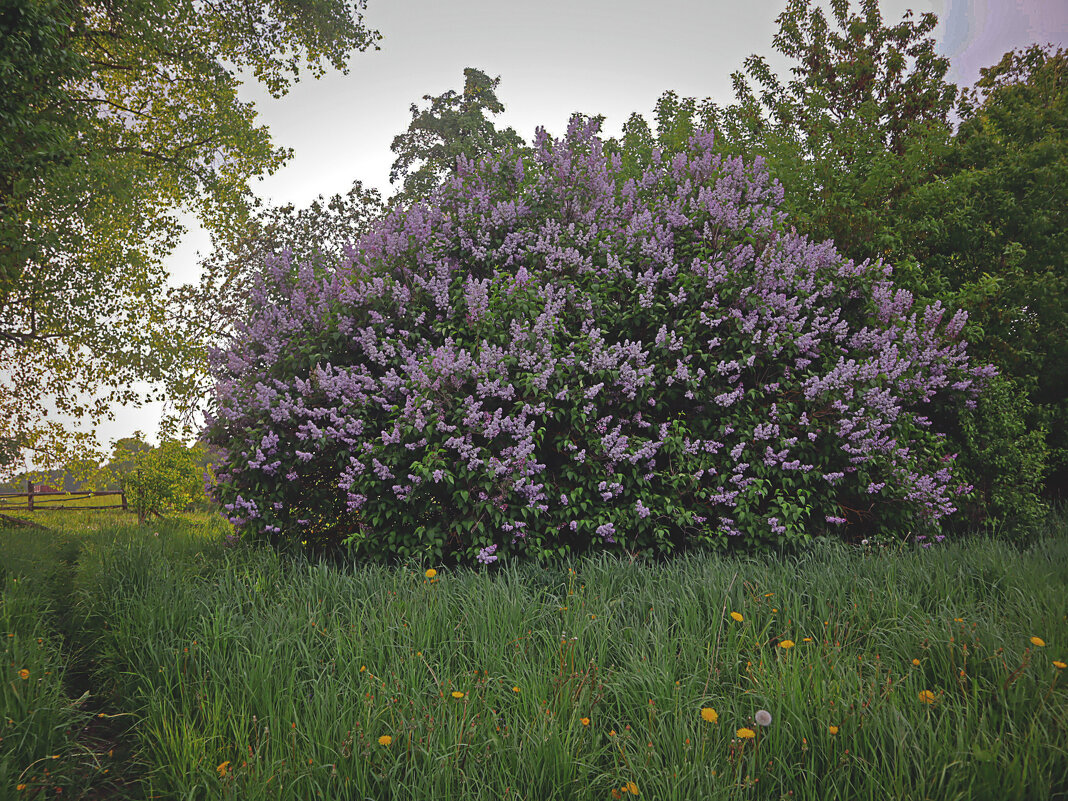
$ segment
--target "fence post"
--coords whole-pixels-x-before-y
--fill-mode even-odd
[[[27,479],[28,512],[34,512],[34,497],[33,484],[32,480]]]
[[[127,500],[124,490],[121,493],[121,497],[122,511],[126,512],[128,511]]]

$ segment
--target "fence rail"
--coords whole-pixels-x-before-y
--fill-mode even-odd
[[[27,481],[27,492],[15,493],[0,493],[0,512],[8,510],[15,511],[60,510],[95,510],[118,509],[128,511],[127,498],[122,490],[86,492],[35,492],[32,482]],[[105,496],[119,496],[120,503],[109,504],[73,505],[79,501]],[[27,498],[25,503],[7,503],[8,498]]]

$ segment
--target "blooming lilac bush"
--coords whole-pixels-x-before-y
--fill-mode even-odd
[[[538,130],[533,155],[504,154],[459,164],[458,174],[427,202],[396,210],[356,244],[332,274],[321,276],[280,256],[266,270],[261,305],[227,350],[212,353],[218,407],[204,437],[221,451],[217,493],[234,525],[248,538],[319,547],[348,543],[370,557],[406,558],[422,554],[486,564],[522,553],[540,558],[597,547],[666,553],[684,546],[797,542],[828,531],[850,536],[882,529],[926,531],[955,510],[955,498],[970,489],[954,478],[953,456],[927,418],[943,405],[972,404],[993,368],[970,366],[960,334],[965,315],[947,316],[939,305],[916,309],[908,292],[894,290],[888,266],[843,260],[831,242],[813,243],[795,234],[777,209],[783,192],[761,166],[713,156],[711,134],[694,136],[689,153],[655,163],[638,181],[617,181],[618,161],[605,158],[596,122],[575,117],[561,141]]]

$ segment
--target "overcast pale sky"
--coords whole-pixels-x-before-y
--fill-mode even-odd
[[[605,115],[604,135],[618,135],[625,120],[636,110],[649,118],[657,99],[665,90],[727,104],[733,100],[729,77],[749,54],[761,54],[785,77],[789,65],[776,57],[771,42],[786,0],[660,0],[656,3],[627,0],[542,0],[535,4],[493,0],[368,0],[364,23],[382,33],[381,50],[354,54],[348,75],[333,73],[297,84],[286,97],[276,101],[253,84],[242,87],[241,99],[255,102],[260,122],[269,126],[276,144],[295,149],[294,157],[275,174],[253,185],[256,194],[272,203],[305,206],[318,196],[345,192],[356,178],[388,195],[392,137],[408,128],[411,104],[426,96],[463,88],[463,67],[473,66],[502,79],[496,93],[507,110],[493,119],[498,128],[510,126],[529,142],[539,124],[560,136],[572,112]],[[1068,0],[882,0],[880,5],[885,23],[898,23],[906,9],[936,13],[940,21],[935,33],[940,53],[951,59],[950,81],[968,87],[979,77],[979,68],[995,64],[1006,51],[1034,43],[1068,44]],[[117,410],[116,419],[97,428],[97,436],[104,446],[139,429],[155,437],[161,408],[156,404]],[[206,255],[211,243],[193,218],[184,218],[191,231],[168,262],[174,283],[194,282],[198,275],[198,251]]]

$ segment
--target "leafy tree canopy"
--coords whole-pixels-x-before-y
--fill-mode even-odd
[[[763,159],[785,191],[785,208],[798,231],[820,242],[831,238],[842,252],[857,259],[889,255],[900,250],[901,240],[888,204],[912,185],[926,181],[933,155],[946,147],[951,131],[948,120],[958,89],[944,80],[949,62],[935,54],[935,41],[929,35],[938,22],[934,14],[925,14],[915,23],[908,11],[898,25],[885,25],[876,0],[861,0],[859,13],[852,13],[849,0],[831,1],[832,20],[810,0],[791,0],[777,19],[779,30],[772,41],[776,50],[793,61],[792,80],[784,84],[761,55],[752,55],[744,61],[744,70],[731,74],[737,102],[726,107],[666,92],[656,104],[656,136],[637,113],[626,122],[621,140],[608,142],[608,149],[622,155],[625,177],[637,177],[648,165],[654,147],[667,154],[680,152],[694,131],[714,129],[717,133],[716,150],[724,154]]]
[[[506,109],[494,93],[501,78],[491,79],[481,70],[469,67],[464,69],[465,82],[462,95],[450,90],[436,98],[426,94],[423,99],[430,102],[429,108],[421,110],[415,103],[411,107],[412,120],[407,131],[395,137],[390,149],[398,155],[390,172],[390,182],[403,181],[402,188],[394,202],[409,201],[425,197],[449,175],[455,172],[457,158],[461,156],[474,160],[489,153],[499,152],[509,147],[520,148],[526,144],[511,127],[499,132],[485,114],[497,115]]]
[[[963,94],[959,132],[935,169],[937,178],[915,188],[900,202],[899,223],[908,236],[911,255],[953,295],[955,304],[970,309],[970,337],[979,355],[992,361],[1031,397],[1038,411],[1038,422],[1048,427],[1052,471],[1048,490],[1062,496],[1068,487],[1068,213],[1068,51],[1037,46],[1006,54],[998,64],[983,70],[976,86]]]
[[[74,418],[100,420],[112,405],[141,401],[131,382],[164,378],[182,356],[167,334],[162,258],[172,250],[182,230],[174,213],[180,209],[196,211],[211,232],[225,240],[241,230],[248,215],[250,178],[278,168],[291,153],[273,145],[266,127],[256,125],[252,106],[237,100],[238,70],[247,70],[276,97],[284,94],[305,68],[315,78],[329,66],[342,69],[351,52],[372,46],[380,36],[362,25],[363,0],[351,5],[335,0],[277,0],[249,5],[232,0],[134,0],[120,4],[95,0],[11,0],[0,13],[0,74],[5,84],[0,106],[0,323],[0,470],[15,468],[15,451],[34,451],[38,463],[64,463],[91,443],[42,418],[44,399]]]

